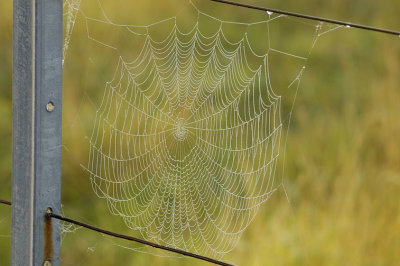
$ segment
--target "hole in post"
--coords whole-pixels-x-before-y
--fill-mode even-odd
[[[54,103],[51,101],[49,101],[46,105],[46,109],[49,113],[50,112],[54,111],[55,107]]]
[[[43,262],[43,266],[51,266],[52,265],[51,261],[47,260],[46,260]]]

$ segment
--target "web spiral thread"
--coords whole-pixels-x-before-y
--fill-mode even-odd
[[[189,32],[181,31],[174,17],[158,23],[172,23],[169,33],[161,40],[154,38],[147,25],[141,33],[129,28],[132,34],[145,36],[144,44],[138,56],[132,61],[127,61],[120,55],[113,79],[106,84],[102,101],[96,113],[92,134],[89,139],[90,153],[86,169],[90,174],[93,189],[98,197],[106,199],[111,213],[122,217],[128,227],[139,231],[146,240],[216,258],[222,257],[236,246],[242,233],[252,222],[260,207],[282,183],[276,181],[276,167],[280,152],[282,130],[281,97],[274,92],[269,78],[269,52],[282,52],[271,48],[263,55],[255,53],[246,32],[239,41],[230,40],[224,32],[222,25],[227,22],[210,16],[197,10],[199,17],[206,16],[221,25],[214,33],[202,32],[199,19]],[[270,19],[259,23],[268,23],[278,17],[269,15]],[[301,78],[301,70],[293,82]]]

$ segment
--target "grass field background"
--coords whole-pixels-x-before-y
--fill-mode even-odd
[[[262,207],[256,219],[244,233],[238,247],[225,258],[239,265],[398,265],[400,258],[400,37],[353,29],[339,29],[320,38],[309,59],[293,112],[291,128],[288,137],[285,166],[285,186],[290,202],[281,188]],[[96,68],[91,68],[85,53],[97,54],[80,39],[87,39],[82,18],[78,17],[76,30],[72,36],[65,66],[63,124],[63,187],[62,198],[66,215],[106,228],[132,235],[120,219],[110,214],[105,202],[94,195],[89,178],[80,165],[87,161],[87,145],[85,125],[91,128],[91,115],[97,98],[101,96],[107,76],[115,70],[115,63],[108,55],[96,54]],[[132,251],[118,246],[140,247],[81,229],[64,237],[62,248],[62,265],[205,265],[192,259],[166,258]],[[399,1],[372,1],[330,0],[280,1],[242,0],[246,3],[381,27],[400,30],[398,15]],[[0,7],[0,199],[11,199],[12,37],[12,0],[2,0]],[[148,23],[167,12],[187,15],[181,0],[172,0],[155,6],[143,1],[108,1],[107,9],[122,20],[134,19]],[[0,265],[10,264],[10,241],[11,211],[9,207],[0,205]],[[234,17],[241,18],[257,14],[243,9],[225,6],[212,12],[228,12]],[[195,2],[203,10],[211,9],[205,0]],[[293,44],[302,42],[301,36],[293,35],[290,40]],[[149,249],[143,251],[162,256],[167,254]],[[83,0],[86,10],[91,10],[90,1]],[[282,41],[288,36],[282,33]]]

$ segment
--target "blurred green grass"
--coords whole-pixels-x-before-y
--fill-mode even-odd
[[[240,265],[398,265],[400,258],[400,121],[400,38],[352,29],[348,30],[338,30],[323,37],[319,40],[310,58],[295,105],[290,133],[288,137],[285,172],[285,185],[290,204],[283,190],[279,190],[261,209],[256,219],[245,232],[238,246],[227,258]],[[94,109],[92,99],[98,97],[98,92],[90,88],[103,87],[115,63],[110,58],[98,56],[96,72],[84,72],[74,78],[69,74],[64,93],[64,108],[63,193],[66,214],[85,221],[130,234],[118,217],[110,216],[104,201],[94,197],[88,176],[79,166],[87,160],[85,136],[91,133],[78,131],[79,124],[91,124],[90,118],[84,115]],[[129,244],[80,229],[65,236],[62,248],[62,265],[204,265],[199,262],[189,259],[170,259],[129,251],[114,244]],[[398,1],[322,1],[311,0],[303,1],[300,7],[296,1],[268,1],[253,0],[243,2],[304,13],[400,30],[400,24],[397,15],[400,5]],[[0,62],[0,137],[0,198],[9,199],[11,186],[11,120],[12,0],[5,0],[0,3],[1,23]],[[0,206],[0,263],[9,264],[10,208]],[[135,9],[152,10],[144,1],[124,3],[120,19],[129,19]],[[78,46],[72,35],[71,50],[66,59],[80,63],[80,54],[73,54],[74,48],[81,53],[89,52],[87,47]],[[66,73],[76,73],[82,66],[66,63]],[[225,7],[234,14],[245,15],[247,10]],[[173,10],[181,10],[180,1],[174,1],[169,7]],[[138,14],[147,24],[152,18],[147,13]],[[120,6],[111,1],[108,8],[122,10]],[[153,12],[163,14],[163,7]],[[201,1],[201,6],[207,7],[207,1]],[[95,74],[95,79],[86,77]],[[158,255],[158,251],[148,250]]]

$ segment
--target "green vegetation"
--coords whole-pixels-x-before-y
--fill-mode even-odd
[[[237,247],[226,259],[240,265],[397,265],[400,260],[400,106],[400,38],[356,29],[339,29],[320,38],[312,53],[302,80],[294,110],[287,144],[284,181],[289,203],[283,189],[279,189],[261,208],[257,217],[243,235]],[[86,136],[90,136],[94,111],[103,92],[105,82],[109,80],[116,66],[115,56],[88,42],[83,19],[79,16],[65,63],[63,131],[63,202],[65,215],[112,230],[132,235],[120,218],[109,213],[105,200],[97,198],[93,192],[88,175],[80,165],[87,163],[88,147]],[[62,265],[205,265],[193,259],[171,259],[135,252],[115,245],[123,245],[136,248],[141,246],[112,239],[81,228],[65,236],[62,247]],[[399,1],[304,0],[300,6],[297,1],[243,1],[247,3],[400,30],[397,11],[400,7]],[[12,0],[3,0],[0,4],[0,139],[0,198],[11,199],[11,138],[12,28]],[[187,6],[182,6],[180,1],[166,1],[151,7],[146,0],[138,1],[105,1],[107,10],[121,21],[133,20],[137,23],[147,24],[158,18],[176,14],[188,19]],[[9,207],[0,205],[0,264],[9,265],[11,212]],[[236,18],[260,14],[237,8],[224,6],[213,10],[214,14],[222,11]],[[94,32],[104,40],[111,40],[119,45],[126,42],[122,33],[109,31],[105,36],[102,28],[95,28]],[[301,35],[284,34],[278,38],[286,45],[303,45],[304,40]],[[84,9],[96,12],[93,1],[83,0]],[[208,1],[196,1],[199,7],[207,11]],[[152,254],[167,255],[156,250],[144,249]]]

